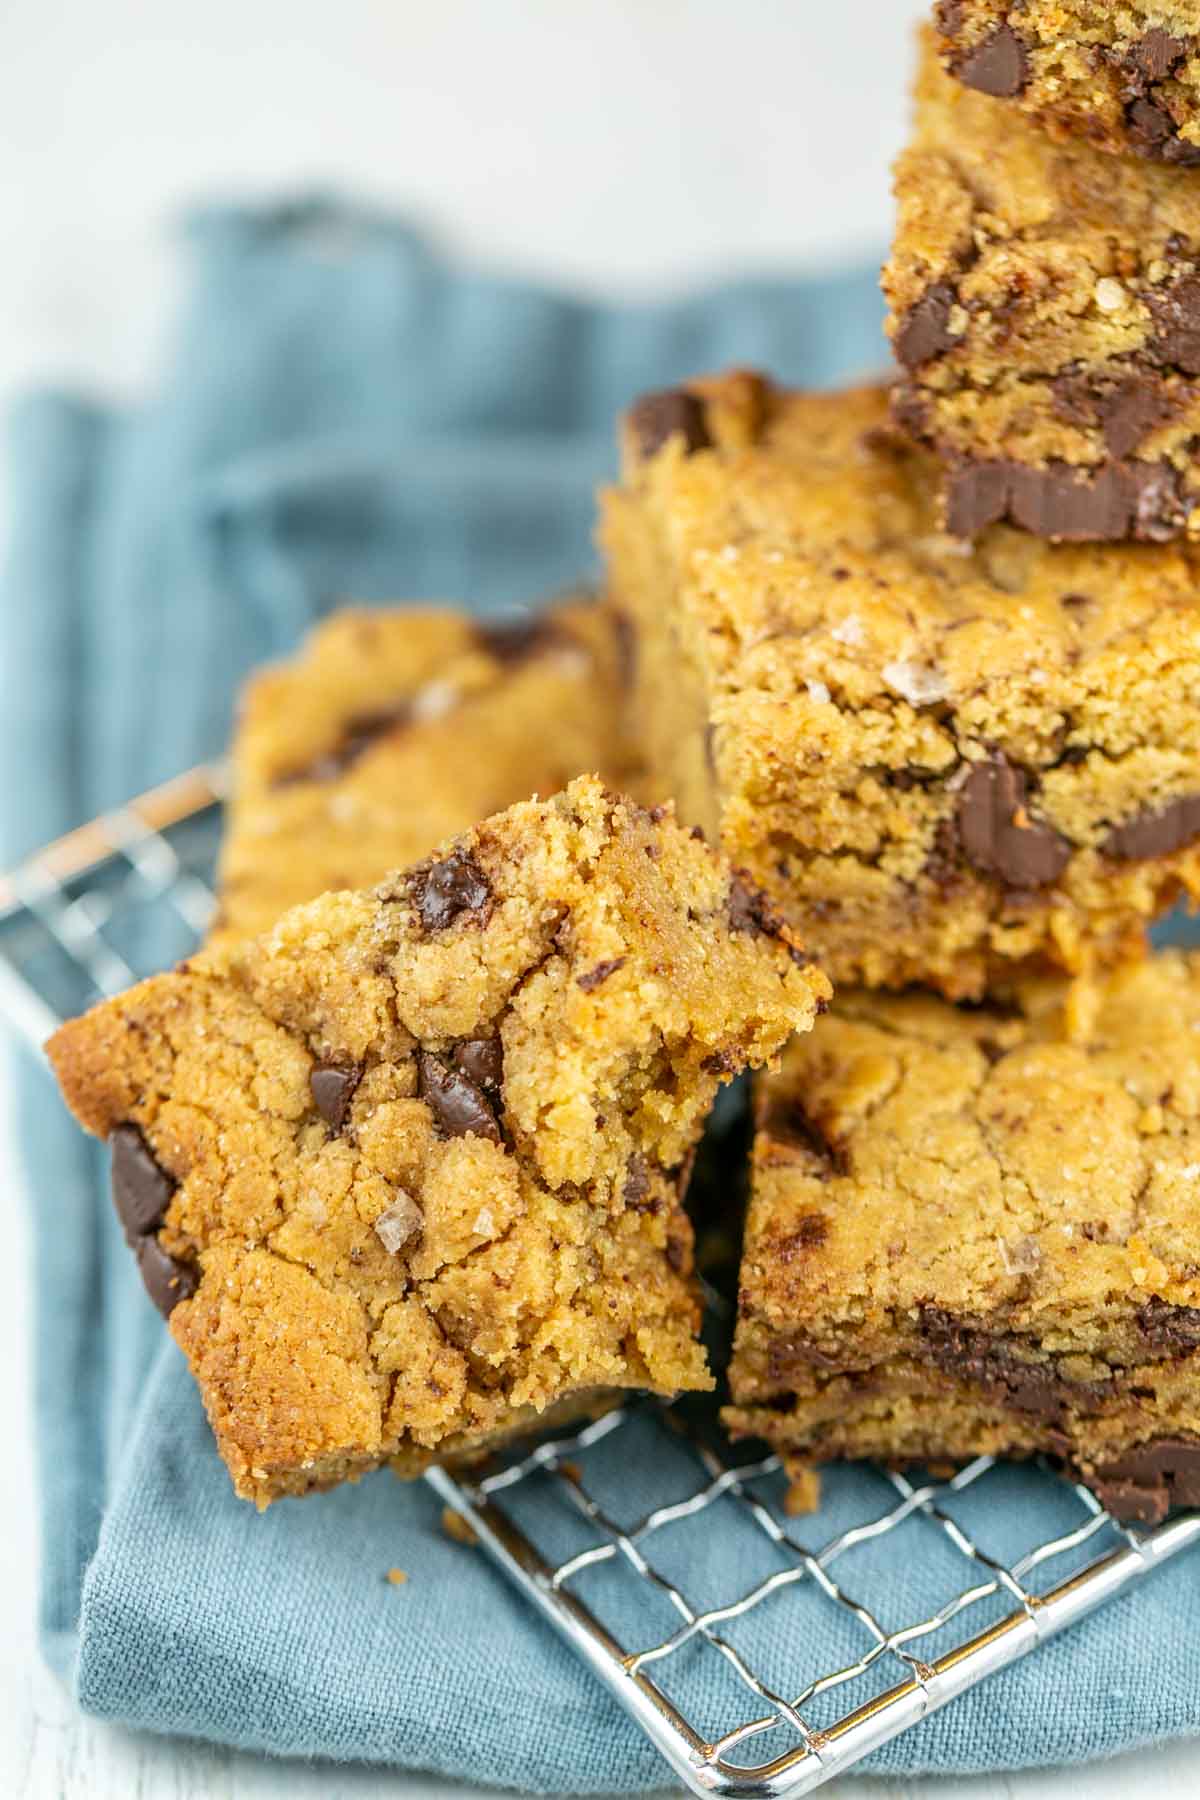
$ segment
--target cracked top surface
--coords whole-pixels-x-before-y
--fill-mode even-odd
[[[375,891],[331,894],[290,911],[264,938],[207,952],[61,1028],[48,1049],[68,1102],[84,1126],[114,1143],[114,1197],[147,1283],[190,1361],[238,1491],[260,1501],[353,1474],[391,1456],[410,1466],[481,1441],[573,1395],[629,1385],[666,1391],[707,1385],[690,1282],[690,1233],[678,1201],[688,1155],[719,1082],[771,1057],[792,1030],[806,1028],[829,989],[754,891],[662,809],[650,814],[583,777],[550,801],[519,804]]]
[[[621,740],[622,654],[615,618],[602,604],[583,600],[484,620],[450,608],[348,609],[335,613],[312,632],[298,656],[257,674],[245,689],[232,754],[233,783],[219,873],[220,907],[209,941],[232,941],[265,931],[289,907],[333,889],[365,887],[432,850],[438,843],[530,794],[550,795],[579,773],[596,772],[623,789],[632,773],[630,752]]]
[[[705,400],[709,443],[689,453],[677,435],[649,458],[629,457],[626,486],[606,497],[606,535],[616,543],[626,514],[651,515],[671,604],[682,615],[681,644],[703,673],[712,721],[754,733],[769,717],[777,767],[815,765],[814,748],[829,756],[843,714],[853,710],[872,743],[854,745],[857,763],[945,769],[955,756],[946,727],[952,713],[960,731],[1025,763],[1046,763],[1071,745],[1119,756],[1154,737],[1176,698],[1183,726],[1192,715],[1200,636],[1200,552],[1188,545],[1107,547],[1052,545],[1006,527],[993,528],[973,548],[938,530],[932,459],[890,428],[886,387],[814,394],[783,389],[744,372],[689,385]],[[731,755],[730,776],[745,774],[743,763]]]
[[[933,8],[947,66],[969,87],[1013,102],[1035,117],[1040,127],[1081,139],[1089,146],[1185,164],[1200,158],[1200,58],[1197,54],[1200,12],[1194,0],[1018,0],[942,0]]]
[[[790,1047],[780,1073],[760,1080],[752,1197],[743,1265],[739,1353],[745,1397],[770,1388],[758,1352],[773,1337],[802,1344],[809,1369],[869,1366],[927,1332],[929,1316],[962,1322],[1066,1356],[1145,1361],[1158,1341],[1200,1339],[1200,957],[1170,951],[1072,996],[1055,984],[1031,985],[1013,1008],[954,1008],[927,996],[845,992],[813,1034]]]

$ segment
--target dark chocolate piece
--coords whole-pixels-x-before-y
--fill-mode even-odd
[[[1112,831],[1102,847],[1106,855],[1119,860],[1145,860],[1173,854],[1200,837],[1200,795],[1183,796],[1159,810],[1143,812]]]
[[[1155,1295],[1138,1310],[1137,1319],[1139,1329],[1151,1346],[1181,1356],[1200,1348],[1200,1309],[1168,1302]]]
[[[758,1130],[773,1144],[782,1148],[800,1150],[815,1158],[818,1164],[817,1178],[823,1181],[849,1174],[851,1165],[846,1147],[828,1137],[817,1121],[807,1112],[799,1098],[776,1095],[760,1111],[757,1121]]]
[[[1061,1376],[1054,1362],[1040,1363],[1027,1360],[1019,1354],[1016,1341],[987,1331],[939,1307],[923,1306],[920,1315],[920,1326],[930,1360],[951,1378],[976,1384],[986,1395],[1015,1410],[1054,1421],[1070,1407],[1098,1402],[1111,1393],[1112,1383],[1078,1381]]]
[[[335,744],[314,756],[309,762],[277,775],[272,783],[276,787],[286,787],[302,782],[329,782],[346,773],[382,736],[407,726],[411,721],[411,701],[405,699],[390,706],[355,715],[348,720]]]
[[[1029,60],[1026,44],[1006,21],[1001,24],[957,61],[954,72],[964,85],[993,97],[1010,98],[1019,95],[1024,89],[1029,77]]]
[[[601,985],[613,974],[625,965],[627,958],[623,955],[596,964],[577,979],[576,985],[585,992],[590,992]]]
[[[904,368],[913,369],[941,355],[958,341],[948,329],[950,313],[957,301],[957,293],[953,286],[945,282],[932,284],[909,310],[894,340],[894,353]]]
[[[346,1122],[354,1095],[363,1073],[362,1066],[321,1060],[313,1066],[309,1080],[310,1092],[318,1111],[334,1133],[339,1133]]]
[[[567,635],[555,620],[528,611],[481,620],[475,627],[475,635],[481,647],[505,666],[515,666],[558,642],[565,641]]]
[[[1160,1524],[1173,1509],[1200,1507],[1200,1439],[1164,1436],[1139,1444],[1114,1461],[1101,1466],[1086,1480],[1105,1509],[1124,1522]]]
[[[947,37],[955,37],[960,32],[963,22],[963,9],[962,0],[938,0],[935,10],[935,18],[938,29]]]
[[[977,461],[958,457],[949,468],[946,491],[947,530],[960,537],[974,537],[991,524],[1006,521],[1038,537],[1067,542],[1110,541],[1165,541],[1176,534],[1186,518],[1179,474],[1167,462],[1114,461],[1084,473],[1060,462],[1036,468],[1002,460]]]
[[[429,932],[445,929],[465,914],[473,915],[478,922],[484,922],[491,905],[491,888],[483,872],[470,854],[462,849],[456,849],[441,861],[428,864],[416,872],[410,881],[410,892],[424,928]]]
[[[1129,60],[1147,81],[1153,82],[1165,79],[1188,53],[1188,43],[1158,26],[1148,31],[1139,42],[1132,46],[1128,54]]]
[[[653,457],[674,435],[682,435],[688,455],[711,446],[713,441],[709,432],[704,405],[699,397],[683,388],[645,394],[635,402],[629,413],[629,423],[640,455],[645,458]]]
[[[499,1035],[486,1038],[464,1040],[456,1045],[453,1052],[453,1061],[457,1068],[477,1086],[493,1097],[499,1093],[503,1079],[503,1047]]]
[[[436,1123],[445,1136],[474,1135],[500,1144],[501,1134],[495,1114],[483,1089],[460,1069],[449,1066],[435,1055],[422,1050],[419,1060],[419,1094],[433,1112]]]
[[[998,751],[985,762],[973,766],[958,796],[957,837],[967,861],[979,872],[997,877],[1010,889],[1028,891],[1052,884],[1061,875],[1071,856],[1071,846],[1052,826],[1037,820],[1029,813],[1026,775]]]
[[[1171,284],[1144,290],[1143,296],[1155,325],[1153,353],[1157,358],[1191,376],[1200,375],[1200,275],[1190,274]]]
[[[1115,458],[1126,458],[1143,440],[1170,416],[1171,406],[1166,391],[1158,381],[1134,378],[1119,384],[1098,400],[1097,411],[1108,453]]]
[[[111,1191],[115,1209],[130,1245],[160,1225],[177,1185],[173,1178],[160,1166],[138,1126],[126,1123],[117,1127],[111,1135]]]
[[[730,930],[735,933],[743,932],[781,940],[785,933],[784,920],[765,893],[739,871],[731,879],[727,904],[727,913]],[[791,953],[794,960],[803,961],[803,954],[792,948]]]
[[[198,1285],[197,1271],[190,1265],[179,1262],[162,1249],[155,1236],[143,1236],[136,1244],[137,1264],[148,1296],[163,1316],[168,1317],[178,1303],[193,1296]]]
[[[630,1158],[626,1166],[626,1175],[622,1190],[622,1201],[625,1206],[636,1211],[646,1210],[646,1203],[649,1192],[649,1175],[647,1162],[643,1155],[635,1152]]]

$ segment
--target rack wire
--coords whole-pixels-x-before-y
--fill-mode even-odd
[[[1149,1532],[1116,1524],[1091,1494],[1048,1469],[1019,1473],[983,1457],[946,1480],[859,1469],[829,1473],[821,1511],[801,1521],[788,1516],[784,1473],[774,1455],[737,1461],[704,1408],[638,1401],[477,1474],[432,1468],[425,1478],[500,1568],[648,1736],[680,1779],[698,1795],[784,1797],[805,1794],[1200,1543],[1200,1513],[1185,1514]],[[224,770],[215,765],[196,769],[53,843],[0,881],[0,1012],[36,1052],[61,1019],[189,952],[211,916]],[[912,1579],[880,1580],[877,1553],[903,1535]],[[1060,1527],[1046,1538],[1030,1517],[1029,1482],[1052,1498]],[[653,1471],[654,1504],[627,1518],[632,1467]],[[696,1555],[719,1528],[736,1556]],[[813,1666],[815,1635],[840,1647],[827,1666]]]

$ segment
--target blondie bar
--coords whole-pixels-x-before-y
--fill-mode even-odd
[[[1200,164],[1200,9],[1193,0],[959,0],[941,0],[934,10],[945,66],[964,84],[990,96],[1012,100],[1055,136],[1079,139],[1097,148],[1189,166]]]
[[[556,792],[578,773],[598,773],[624,791],[634,773],[629,752],[620,742],[622,657],[618,620],[599,603],[579,602],[485,620],[450,609],[344,610],[315,629],[299,656],[255,676],[245,692],[232,753],[233,784],[219,875],[219,908],[210,941],[231,941],[265,931],[289,907],[335,888],[367,886],[515,801]]]
[[[372,892],[335,892],[291,910],[264,937],[209,950],[61,1028],[48,1053],[79,1122],[113,1146],[113,1198],[145,1283],[189,1361],[238,1492],[260,1503],[354,1476],[384,1461],[408,1473],[632,1386],[667,1392],[711,1385],[696,1333],[690,1228],[680,1203],[693,1147],[718,1084],[774,1055],[791,1031],[808,1027],[829,989],[761,895],[662,809],[650,814],[585,776],[548,801],[520,803]]]
[[[945,73],[928,35],[918,82],[915,136],[896,164],[897,234],[884,277],[893,347],[904,374],[895,394],[898,416],[914,435],[937,450],[945,466],[944,501],[948,529],[966,537],[1003,518],[1041,536],[1072,540],[1163,540],[1200,522],[1200,236],[1200,180],[1194,171],[1141,160],[1100,157],[1086,144],[1058,144],[1002,102],[965,88]]]
[[[632,621],[633,701],[653,778],[772,897],[837,983],[934,985],[952,997],[974,996],[1032,966],[1082,969],[1141,947],[1143,925],[1180,892],[1200,896],[1200,551],[1185,543],[1148,547],[1053,546],[996,526],[973,548],[938,532],[932,459],[889,428],[886,390],[803,396],[742,373],[639,402],[628,419],[625,483],[605,498],[603,528],[614,599]]]
[[[1043,984],[1015,1008],[956,1009],[934,998],[845,992],[813,1034],[791,1046],[781,1073],[762,1082],[727,1424],[735,1434],[766,1438],[798,1470],[810,1463],[854,1457],[939,1463],[1044,1452],[1060,1460],[1120,1518],[1156,1522],[1173,1506],[1200,1506],[1200,957],[1173,952],[1125,969],[1092,996],[1092,1011],[1067,1020],[1058,984]]]

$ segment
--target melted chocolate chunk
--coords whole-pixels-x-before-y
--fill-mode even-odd
[[[627,958],[623,955],[618,957],[599,962],[583,974],[577,978],[576,985],[585,992],[592,991],[604,983],[610,976],[618,971],[625,965]]]
[[[1128,51],[1128,60],[1147,81],[1154,82],[1166,78],[1189,53],[1188,42],[1156,26]]]
[[[1016,1341],[978,1327],[952,1313],[933,1306],[923,1306],[920,1315],[920,1327],[930,1360],[948,1376],[977,1385],[986,1395],[1015,1410],[1053,1421],[1081,1401],[1097,1402],[1111,1392],[1111,1383],[1074,1381],[1060,1375],[1054,1363],[1031,1362],[1020,1355]]]
[[[818,1161],[817,1178],[823,1181],[849,1174],[851,1165],[846,1146],[829,1138],[816,1120],[809,1115],[798,1098],[772,1095],[758,1117],[758,1128],[773,1145],[805,1152]]]
[[[434,1054],[422,1051],[419,1060],[419,1096],[430,1108],[441,1134],[450,1137],[474,1135],[500,1144],[501,1133],[495,1114],[483,1089],[459,1068],[450,1067]]]
[[[312,1099],[322,1117],[335,1134],[341,1131],[349,1114],[354,1094],[364,1072],[360,1065],[341,1064],[330,1061],[321,1061],[315,1064],[310,1074],[309,1083]]]
[[[132,1245],[140,1237],[155,1230],[161,1223],[177,1185],[157,1161],[141,1131],[134,1124],[122,1124],[111,1134],[111,1189],[114,1206],[128,1242]]]
[[[735,872],[730,884],[727,906],[727,914],[730,930],[735,933],[742,932],[781,940],[785,934],[784,920],[765,893],[739,872]],[[804,959],[802,953],[793,947],[790,951],[793,960],[801,963]]]
[[[998,751],[986,762],[974,765],[959,794],[956,824],[957,838],[966,859],[979,872],[997,877],[1011,890],[1029,891],[1052,884],[1062,873],[1071,856],[1071,845],[1052,827],[1031,817],[1027,803],[1027,777]]]
[[[475,636],[481,647],[505,666],[514,666],[558,643],[566,641],[567,635],[555,620],[533,613],[523,613],[481,620],[475,627]]]
[[[1108,452],[1115,458],[1127,457],[1151,433],[1164,423],[1171,413],[1170,400],[1158,380],[1134,378],[1119,384],[1099,399],[1097,413]]]
[[[935,20],[938,28],[945,36],[954,37],[959,33],[964,22],[962,0],[938,0],[935,10]]]
[[[633,1153],[626,1166],[626,1175],[622,1190],[622,1201],[625,1206],[636,1211],[648,1210],[646,1204],[650,1186],[648,1166],[645,1158],[639,1153]]]
[[[948,283],[937,283],[930,286],[908,312],[894,340],[893,348],[897,358],[904,367],[911,370],[943,354],[958,341],[948,328],[950,314],[957,301],[956,289]]]
[[[1143,296],[1155,325],[1153,352],[1157,358],[1191,376],[1200,375],[1200,275],[1190,274],[1167,286],[1147,289]]]
[[[163,1316],[168,1317],[178,1303],[193,1296],[198,1285],[197,1272],[192,1266],[179,1262],[162,1249],[154,1236],[144,1236],[137,1243],[136,1252],[139,1271],[147,1294]]]
[[[471,915],[479,924],[485,922],[491,906],[491,888],[483,871],[467,851],[457,848],[443,860],[425,865],[415,873],[410,882],[410,892],[425,931],[432,932],[447,928],[465,914]]]
[[[456,1045],[452,1054],[455,1066],[474,1083],[492,1097],[497,1096],[501,1090],[503,1078],[503,1047],[499,1035],[486,1038],[464,1040]]]
[[[1114,859],[1131,861],[1151,859],[1173,854],[1200,837],[1200,794],[1182,797],[1158,811],[1145,812],[1113,830],[1102,846],[1105,853]]]
[[[960,458],[950,465],[946,488],[947,529],[955,536],[973,538],[991,524],[1006,521],[1034,535],[1056,541],[1165,541],[1177,533],[1186,516],[1180,475],[1168,464],[1115,460],[1086,473],[1054,462],[1038,469],[1005,460],[981,461]]]
[[[1098,1468],[1088,1482],[1103,1506],[1120,1521],[1159,1524],[1175,1509],[1200,1507],[1200,1439],[1164,1436],[1136,1446],[1117,1459]]]
[[[691,454],[712,446],[704,405],[699,397],[683,388],[646,394],[635,402],[629,413],[629,424],[640,455],[645,458],[653,457],[674,435],[682,436],[687,454]]]
[[[313,757],[309,762],[274,777],[273,785],[278,788],[305,782],[330,782],[344,774],[383,736],[403,728],[411,722],[411,703],[406,699],[391,706],[351,716],[336,743]]]
[[[959,80],[966,86],[993,97],[1014,97],[1023,92],[1029,77],[1028,47],[1008,23],[1002,23],[958,60],[954,70]]]
[[[1138,1310],[1137,1322],[1141,1332],[1151,1346],[1181,1357],[1200,1347],[1200,1309],[1174,1304],[1155,1295]]]

